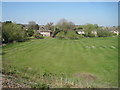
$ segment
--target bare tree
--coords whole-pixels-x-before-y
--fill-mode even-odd
[[[54,27],[53,22],[50,22],[46,24],[46,28],[49,30],[53,31],[54,29]]]
[[[38,30],[39,29],[39,25],[35,23],[37,22],[33,21],[30,21],[28,25],[28,28],[31,29]]]
[[[68,32],[66,31],[73,30],[75,26],[73,22],[70,22],[65,19],[61,19],[56,25],[56,27],[60,29],[61,30],[62,30],[66,33]]]

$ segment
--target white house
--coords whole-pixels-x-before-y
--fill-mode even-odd
[[[82,30],[76,30],[78,34],[84,34],[86,33]]]
[[[50,30],[38,30],[38,32],[44,36],[50,37],[52,33],[52,31]]]
[[[119,31],[110,31],[114,34],[119,35]]]
[[[97,31],[91,31],[91,33],[95,35],[96,37],[97,35]]]
[[[81,30],[77,30],[77,33],[80,34],[85,34],[85,31]],[[97,37],[97,31],[94,31],[94,29],[91,33],[96,35]]]

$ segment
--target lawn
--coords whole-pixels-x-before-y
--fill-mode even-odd
[[[67,40],[47,39],[38,39],[25,42],[17,43],[13,44],[9,44],[3,47],[3,71],[6,73],[10,73],[19,75],[22,77],[26,76],[30,79],[33,79],[40,83],[44,82],[47,84],[51,85],[51,87],[64,87],[63,85],[59,84],[55,86],[51,84],[48,79],[53,80],[55,80],[51,82],[57,82],[56,79],[52,79],[48,76],[52,74],[52,78],[58,77],[59,77],[59,80],[63,80],[66,84],[66,82],[70,83],[71,86],[76,87],[117,87],[118,77],[118,38],[116,37],[107,37],[105,38],[84,38],[77,40]],[[41,81],[41,77],[45,75],[48,75],[47,79],[48,81]],[[41,76],[40,77],[40,78],[37,77]],[[31,78],[34,77],[36,78]]]

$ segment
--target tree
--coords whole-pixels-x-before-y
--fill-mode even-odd
[[[43,35],[37,32],[35,32],[33,36],[37,39],[44,39]]]
[[[54,27],[53,22],[50,22],[46,24],[45,27],[47,30],[51,30],[52,31],[51,36],[54,37],[55,33],[54,35],[55,31],[55,25]]]
[[[74,29],[75,26],[73,22],[70,22],[65,19],[61,19],[56,25],[56,27],[64,31],[66,35],[67,31],[71,30],[75,30]]]
[[[78,39],[79,38],[78,34],[74,31],[68,31],[66,35],[66,38],[71,39]]]
[[[107,30],[100,29],[96,31],[98,32],[97,33],[98,37],[107,37],[112,36],[112,32],[111,32]]]
[[[53,38],[57,36],[56,35],[61,31],[59,28],[55,28],[55,29],[52,33],[53,35],[52,36]]]
[[[34,32],[34,30],[30,29],[29,28],[26,32],[29,37],[33,36]]]
[[[30,21],[28,25],[28,29],[37,30],[39,29],[39,26],[40,25],[36,24],[36,22],[32,21]]]
[[[75,31],[72,30],[68,31],[65,35],[65,32],[63,31],[61,31],[55,36],[59,39],[78,39],[84,37],[82,35],[78,35]]]
[[[65,39],[65,32],[64,31],[60,31],[56,36],[58,39]]]
[[[94,37],[96,35],[92,34],[92,31],[97,31],[98,27],[99,28],[97,24],[85,24],[87,25],[83,25],[82,27],[85,32],[85,36],[88,37]]]
[[[2,37],[4,41],[3,42],[7,43],[15,41],[24,41],[26,38],[25,32],[21,27],[21,26],[11,22],[12,23],[4,22],[2,25]]]
[[[49,30],[53,31],[54,29],[53,22],[49,22],[51,23],[47,23],[45,27]]]

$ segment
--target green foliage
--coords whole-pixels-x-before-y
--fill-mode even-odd
[[[44,39],[43,35],[37,32],[35,32],[33,36],[37,39]]]
[[[60,31],[56,36],[57,38],[62,39],[78,39],[83,37],[83,35],[79,35],[74,31],[70,30],[72,31],[68,31],[66,34],[64,31]]]
[[[95,34],[91,33],[85,33],[84,36],[87,37],[95,37]]]
[[[118,36],[116,35],[118,34],[114,33],[111,35]]]
[[[80,34],[78,34],[78,38],[84,38],[84,35]]]
[[[0,45],[2,42],[2,23],[0,21]]]
[[[113,35],[112,32],[105,30],[100,29],[100,30],[97,31],[97,33],[98,37],[108,37]]]
[[[59,39],[65,39],[65,32],[61,31],[55,36]]]
[[[2,38],[3,38],[5,43],[7,43],[15,41],[24,41],[26,38],[25,32],[21,27],[21,26],[14,23],[3,23],[2,26]]]
[[[34,32],[34,30],[32,29],[28,29],[26,32],[29,37],[33,36]]]
[[[78,39],[79,38],[75,31],[68,31],[66,35],[66,38],[71,39]]]
[[[56,37],[56,36],[61,30],[59,28],[55,28],[55,31],[51,32],[53,33],[52,37]]]
[[[95,34],[92,33],[92,31],[97,30],[99,28],[97,24],[87,24],[85,25],[81,25],[77,27],[76,26],[76,30],[81,30],[81,29],[85,32],[84,36],[87,37],[95,37]]]
[[[84,29],[86,36],[90,37],[88,36],[93,36],[91,32],[93,32],[91,31],[95,29],[95,26],[92,24],[88,24],[84,26]]]

